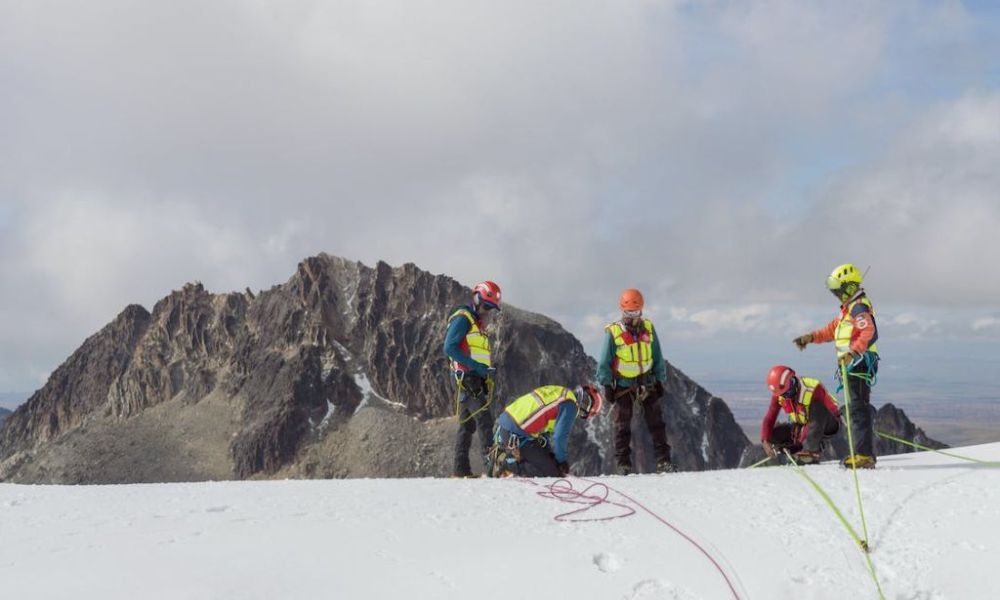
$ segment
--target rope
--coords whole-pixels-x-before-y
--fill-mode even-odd
[[[716,559],[700,544],[697,541],[664,518],[653,511],[635,499],[615,488],[601,484],[606,486],[608,490],[613,491],[633,504],[661,523],[668,527],[697,549],[703,555],[708,559],[723,578],[732,595],[737,600],[741,599],[735,588],[734,584],[724,569]],[[577,478],[592,485],[597,483],[584,478]]]
[[[772,460],[772,457],[768,456],[763,459],[745,468],[750,469],[752,469],[764,464]]]
[[[790,462],[788,466],[792,468],[800,475],[814,488],[833,511],[850,535],[859,546],[865,557],[869,572],[878,592],[880,600],[886,600],[883,592],[872,561],[869,547],[866,540],[863,540],[849,523],[846,518],[831,498],[815,480],[811,478],[799,464],[794,459],[787,449],[783,450]]]
[[[991,462],[964,456],[932,448],[910,441],[890,435],[880,431],[875,431],[877,436],[907,445],[920,450],[935,452],[943,455],[968,461],[994,467],[1000,467],[1000,462]]]
[[[864,537],[864,544],[863,549],[868,565],[870,573],[878,591],[880,599],[884,600],[884,595],[871,560],[868,542],[869,538],[859,481],[857,473],[857,463],[853,438],[853,425],[850,412],[851,401],[846,364],[841,364],[841,372],[844,384],[844,392],[848,437],[850,451],[852,472],[854,480],[857,499]]]
[[[492,378],[485,379],[485,383],[488,389],[488,393],[483,405],[478,409],[470,414],[464,419],[460,418],[461,402],[461,393],[464,388],[463,377],[457,377],[456,405],[456,419],[458,419],[458,424],[461,425],[469,421],[482,412],[490,408],[492,404],[493,398],[494,382]]]
[[[867,554],[867,546],[869,537],[860,488],[859,480],[857,474],[857,463],[854,444],[853,443],[853,423],[851,419],[850,408],[851,403],[849,385],[844,386],[844,392],[849,446],[852,471],[854,480],[857,499],[864,537],[865,550]],[[841,370],[845,384],[847,384],[847,378],[846,365],[841,363]]]
[[[592,483],[583,490],[575,490],[571,482],[566,479],[559,479],[536,493],[541,497],[558,500],[565,503],[583,505],[582,507],[554,516],[555,521],[582,522],[595,522],[608,521],[628,517],[635,514],[636,510],[628,505],[609,501],[610,490],[607,485],[598,482]],[[580,518],[576,516],[604,504],[610,505],[623,509],[624,513],[601,517],[590,517]],[[589,493],[594,488],[599,495],[590,495]],[[536,486],[535,482],[530,482]]]
[[[864,553],[869,552],[867,542],[860,537],[856,531],[850,524],[829,495],[823,489],[794,459],[787,449],[782,450],[791,462],[787,465],[791,467],[811,485],[833,511],[848,532]]]

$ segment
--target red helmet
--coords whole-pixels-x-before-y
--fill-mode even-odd
[[[473,288],[475,301],[477,305],[481,303],[486,305],[487,307],[499,310],[501,303],[501,289],[495,282],[486,280],[478,284]]]
[[[599,414],[603,406],[603,400],[600,391],[595,385],[585,384],[577,387],[574,391],[579,409],[579,417],[586,420]]]
[[[630,288],[623,291],[620,297],[619,306],[622,311],[641,311],[644,306],[644,300],[642,294],[636,289]]]
[[[796,372],[789,367],[781,365],[777,365],[770,370],[767,377],[767,385],[775,396],[782,396],[789,392],[797,382]]]

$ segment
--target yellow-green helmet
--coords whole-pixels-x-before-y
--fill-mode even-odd
[[[862,275],[855,265],[850,263],[846,263],[836,267],[827,279],[827,287],[834,295],[843,300],[853,295],[859,288],[862,281]]]

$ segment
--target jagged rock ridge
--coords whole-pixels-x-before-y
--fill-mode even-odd
[[[430,274],[410,264],[395,268],[380,262],[374,267],[323,254],[303,260],[290,280],[260,293],[211,294],[200,284],[189,284],[158,302],[151,311],[129,305],[113,322],[91,337],[53,373],[46,385],[15,411],[0,430],[0,479],[27,482],[127,482],[287,476],[317,477],[445,475],[449,472],[454,431],[454,392],[441,346],[450,309],[467,301],[470,290],[448,277]],[[500,374],[496,406],[545,383],[573,384],[592,378],[596,366],[577,340],[553,320],[508,305],[492,325]],[[664,409],[676,464],[688,470],[737,466],[751,446],[723,402],[671,367]],[[613,467],[610,418],[605,416],[575,428],[572,441],[575,470],[580,473],[609,472]],[[651,463],[649,434],[639,425],[634,443],[637,467],[647,471]]]

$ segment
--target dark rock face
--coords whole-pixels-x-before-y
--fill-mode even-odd
[[[906,415],[904,411],[896,407],[892,403],[887,403],[878,409],[875,421],[875,430],[905,440],[930,448],[937,449],[947,448],[947,445],[928,437],[923,430],[915,425]],[[917,451],[913,447],[876,435],[876,454],[882,455],[898,454]]]
[[[675,466],[682,470],[699,470],[737,467],[744,453],[751,445],[723,400],[714,396],[673,366],[667,363],[668,374],[664,397],[659,401],[666,426],[668,441],[671,446],[671,458]],[[633,410],[632,433],[632,450],[633,466],[636,472],[654,472],[655,462],[652,440],[640,410]],[[613,433],[609,417],[608,434],[603,444],[608,450],[600,472],[614,472]]]
[[[11,411],[4,408],[0,408],[0,425],[1,427],[3,423],[7,416],[11,414]]]
[[[20,451],[29,450],[57,437],[78,426],[86,416],[105,409],[112,384],[127,370],[133,359],[133,353],[150,324],[150,314],[141,306],[133,305],[128,307],[111,323],[90,338],[53,373],[45,386],[34,394],[8,417],[0,431],[0,461]]]
[[[427,273],[410,264],[395,268],[380,262],[374,268],[323,254],[303,260],[289,281],[261,293],[211,294],[199,284],[189,284],[158,302],[151,312],[133,305],[84,343],[0,429],[0,480],[81,483],[292,476],[313,477],[447,475],[454,436],[454,390],[442,345],[450,310],[468,301],[471,291],[450,278]],[[490,324],[499,374],[494,409],[542,384],[574,385],[593,378],[596,365],[573,336],[551,319],[506,305]],[[667,393],[662,403],[675,463],[686,470],[737,466],[749,444],[725,405],[671,366]],[[610,410],[592,422],[579,421],[570,440],[575,472],[589,475],[613,469]],[[643,423],[636,423],[633,444],[638,471],[652,469],[651,444]]]
[[[170,406],[156,414],[161,428],[190,436],[190,428],[164,426],[171,413],[186,407],[199,407],[207,397],[223,398],[237,415],[236,432],[221,431],[208,447],[226,440],[233,478],[267,475],[292,466],[305,449],[332,435],[359,406],[372,400],[392,399],[384,404],[422,422],[452,414],[454,393],[442,347],[446,320],[452,308],[469,300],[469,290],[448,277],[435,276],[408,264],[394,269],[381,262],[373,268],[324,254],[304,260],[290,281],[260,293],[212,295],[199,284],[190,284],[157,303],[151,313],[140,307],[129,307],[111,324],[90,339],[55,372],[49,382],[12,415],[0,434],[0,478],[40,480],[48,473],[51,480],[89,481],[86,464],[65,465],[69,452],[59,453],[52,442],[92,420],[92,431],[111,431],[104,421],[125,425],[155,407]],[[503,376],[497,387],[497,400],[526,392],[542,382],[572,384],[590,377],[594,367],[579,343],[552,320],[508,307],[492,325]],[[132,445],[149,446],[150,426],[122,428],[136,437]],[[197,475],[197,469],[180,469],[165,450],[163,473]],[[156,470],[130,468],[149,480]],[[450,447],[452,432],[439,442]],[[93,447],[74,436],[74,445]],[[177,439],[173,447],[183,447],[189,440]],[[29,468],[31,462],[45,463],[45,468]],[[102,475],[100,481],[121,480]]]

